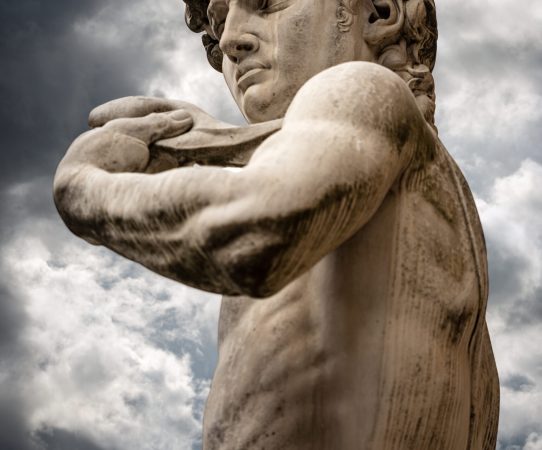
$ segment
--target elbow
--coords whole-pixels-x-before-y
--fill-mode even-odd
[[[67,227],[72,233],[81,238],[94,245],[99,245],[97,230],[103,229],[103,225],[91,220],[89,215],[84,212],[85,201],[83,197],[83,192],[82,188],[77,181],[77,175],[63,168],[61,163],[55,177],[53,184],[53,198],[55,206],[61,218]]]
[[[53,198],[55,206],[60,216],[66,225],[71,229],[70,225],[72,224],[73,218],[72,207],[78,201],[74,192],[75,191],[71,177],[64,173],[61,165],[58,169],[53,182]]]
[[[53,184],[53,198],[56,209],[64,221],[70,217],[70,208],[76,200],[74,194],[73,183],[70,183],[70,179],[62,174],[60,167],[55,177]]]

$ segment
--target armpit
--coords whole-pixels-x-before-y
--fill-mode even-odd
[[[269,284],[269,278],[272,273],[275,278],[281,267],[275,267],[275,261],[280,260],[280,254],[287,250],[287,246],[280,235],[272,231],[261,229],[256,229],[227,238],[220,246],[213,251],[215,260],[219,266],[224,267],[233,283],[240,287],[243,292],[254,297],[266,297],[273,294],[274,290]],[[222,239],[226,236],[216,236],[214,242]]]

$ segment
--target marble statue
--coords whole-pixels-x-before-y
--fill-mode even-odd
[[[60,164],[54,182],[55,203],[64,221],[74,233],[93,244],[103,245],[157,273],[190,286],[223,295],[219,326],[219,358],[204,416],[203,447],[207,450],[277,449],[469,450],[495,449],[499,398],[498,378],[485,319],[488,285],[485,243],[475,204],[465,179],[439,139],[433,118],[435,105],[433,70],[436,53],[437,28],[434,0],[185,0],[188,27],[202,35],[210,64],[224,75],[225,81],[249,125],[240,128],[218,121],[188,102],[133,96],[99,106],[90,115],[91,130],[77,138]]]

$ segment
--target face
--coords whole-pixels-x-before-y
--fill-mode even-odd
[[[220,39],[220,46],[224,54],[223,72],[227,85],[241,110],[249,122],[254,123],[283,117],[289,105],[299,88],[310,78],[325,69],[342,62],[369,59],[369,51],[362,37],[363,14],[351,15],[352,22],[349,27],[339,26],[339,0],[212,0],[209,7],[209,16],[213,34]]]

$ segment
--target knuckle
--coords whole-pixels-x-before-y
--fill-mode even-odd
[[[169,119],[167,115],[163,113],[152,113],[152,121],[155,126],[162,128],[167,127],[168,123],[169,123]]]
[[[104,125],[104,129],[108,129],[114,131],[124,131],[130,127],[132,121],[130,119],[122,118],[117,118],[119,119],[114,119],[108,122]]]
[[[142,97],[140,96],[128,96],[120,99],[119,100],[119,101],[127,103],[136,103],[140,101],[141,101]]]

